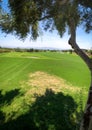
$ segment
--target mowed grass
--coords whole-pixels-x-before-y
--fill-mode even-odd
[[[81,100],[83,104],[83,108],[84,107],[84,103],[87,96],[87,91],[89,87],[90,81],[90,73],[87,67],[83,61],[77,56],[74,54],[69,54],[57,52],[35,52],[31,53],[25,52],[12,52],[10,53],[4,53],[0,54],[0,127],[2,130],[6,130],[6,128],[10,130],[16,130],[14,129],[21,130],[32,130],[44,130],[74,130],[76,126],[76,122],[78,123],[74,113],[78,113],[75,115],[78,115],[80,111],[79,109],[80,105],[79,104]],[[22,123],[25,122],[24,124]]]
[[[11,81],[12,85],[19,83],[20,80],[25,80],[25,78],[27,78],[29,73],[37,71],[44,71],[50,74],[58,76],[64,79],[68,82],[69,82],[74,85],[77,86],[83,87],[87,88],[89,86],[90,82],[90,74],[86,65],[85,64],[78,56],[74,55],[59,53],[46,52],[32,53],[25,53],[14,52],[10,53],[0,54],[0,83],[3,85],[0,85],[0,88],[6,88],[6,86],[2,84],[7,84],[7,82]],[[8,89],[8,86],[7,87]]]

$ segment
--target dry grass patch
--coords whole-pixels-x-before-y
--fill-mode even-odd
[[[32,73],[29,75],[29,79],[27,83],[28,86],[31,86],[30,90],[27,91],[26,95],[33,94],[41,94],[45,93],[46,89],[50,89],[54,91],[56,93],[62,91],[64,92],[65,91],[77,92],[80,91],[80,88],[70,85],[72,84],[67,84],[67,82],[63,79],[56,76],[51,75],[45,72],[40,71],[36,71],[38,72]]]

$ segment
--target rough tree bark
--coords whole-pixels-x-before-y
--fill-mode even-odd
[[[72,19],[69,23],[70,30],[70,34],[71,34],[70,38],[68,42],[74,50],[84,61],[87,65],[91,73],[91,82],[89,90],[88,97],[84,112],[83,118],[80,126],[80,130],[92,130],[92,59],[87,56],[79,47],[76,42],[76,27],[73,20]]]

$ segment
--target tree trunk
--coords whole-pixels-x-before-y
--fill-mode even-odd
[[[92,70],[91,72],[91,83],[89,91],[88,98],[85,109],[83,119],[81,123],[80,130],[92,130]]]
[[[92,130],[92,59],[87,56],[79,47],[76,42],[76,27],[74,23],[74,21],[72,18],[69,22],[69,24],[70,32],[71,36],[69,40],[69,43],[74,50],[84,61],[87,65],[91,73],[91,85],[90,85],[88,97],[86,105],[84,112],[83,118],[81,123],[80,130]]]

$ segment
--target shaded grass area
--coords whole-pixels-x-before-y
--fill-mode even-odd
[[[39,130],[72,130],[76,129],[76,120],[73,115],[74,112],[76,111],[77,105],[76,103],[71,96],[67,95],[65,95],[61,92],[56,93],[50,89],[47,89],[44,94],[39,96],[40,95],[34,94],[35,101],[29,105],[25,104],[25,102],[23,102],[23,108],[25,112],[25,109],[29,108],[27,112],[21,115],[14,119],[13,118],[17,113],[19,111],[15,112],[11,111],[11,115],[9,118],[7,122],[6,120],[5,113],[1,111],[0,112],[0,129],[3,130]],[[3,99],[3,102],[7,102],[7,104],[11,104],[9,103],[17,96],[19,96],[16,94],[20,94],[19,91],[20,90],[9,91],[6,95],[3,96],[0,92],[0,97],[4,98]],[[8,95],[10,95],[11,98],[10,99]],[[13,98],[12,96],[13,94]]]
[[[10,103],[11,105],[11,102],[15,96],[19,95],[19,89],[14,89],[16,90],[12,90],[8,92],[7,91],[5,95],[3,95],[1,89],[0,92],[0,107],[1,107],[5,104],[9,105]]]

